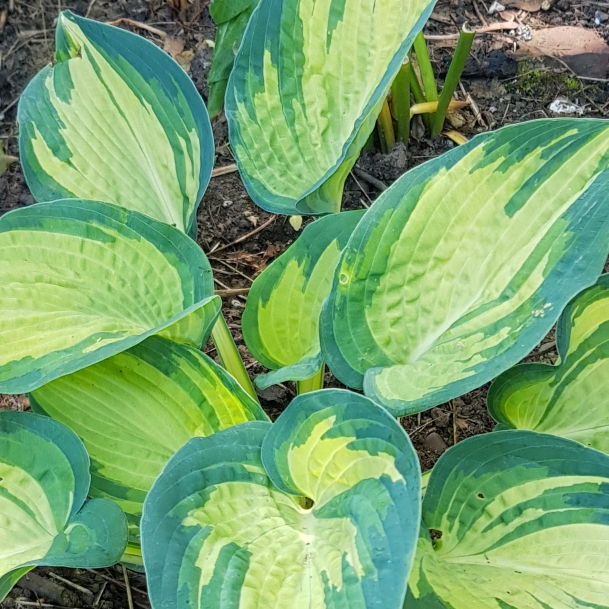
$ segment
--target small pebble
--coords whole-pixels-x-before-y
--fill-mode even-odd
[[[445,452],[448,448],[448,446],[441,436],[436,432],[432,432],[427,435],[424,442],[426,447],[433,452],[437,454],[441,454]]]

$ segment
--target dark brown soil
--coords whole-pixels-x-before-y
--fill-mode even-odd
[[[124,570],[118,565],[111,568],[96,570],[39,567],[23,578],[0,605],[5,609],[23,609],[31,607],[49,609],[65,607],[70,608],[113,609],[130,609],[127,597]],[[132,596],[133,604],[140,609],[150,609],[144,574],[127,571],[127,580]]]
[[[67,9],[105,22],[127,17],[183,39],[190,58],[189,73],[204,98],[207,94],[206,77],[213,51],[205,40],[213,40],[215,31],[207,10],[208,0],[194,0],[182,14],[164,0],[0,0],[0,25],[6,10],[6,24],[0,26],[0,140],[7,153],[17,156],[16,103],[28,80],[53,58],[53,27],[59,10]],[[463,77],[461,97],[470,94],[478,109],[467,108],[451,115],[451,126],[467,137],[511,123],[552,115],[547,106],[559,95],[585,107],[587,117],[608,117],[608,82],[580,80],[562,66],[539,60],[515,61],[511,54],[515,41],[511,33],[477,36]],[[213,263],[218,292],[223,295],[224,312],[252,377],[264,370],[251,357],[243,344],[240,322],[248,288],[255,277],[299,236],[285,218],[265,213],[251,202],[237,173],[213,178],[201,204],[198,220],[199,242]],[[422,414],[401,419],[418,450],[423,470],[429,469],[446,448],[467,437],[491,430],[494,424],[486,412],[486,386]],[[415,119],[408,148],[398,144],[388,155],[367,151],[358,162],[359,173],[347,180],[344,201],[346,209],[368,206],[381,192],[366,175],[389,185],[410,168],[455,146],[446,136],[433,141],[425,139],[421,122]],[[116,567],[97,572],[63,569],[36,569],[37,574],[67,591],[60,606],[111,609],[128,608],[122,569]],[[609,9],[600,9],[590,0],[557,0],[548,12],[531,13],[511,11],[515,19],[533,29],[554,25],[577,25],[597,30],[606,40],[609,36]],[[488,15],[484,0],[440,0],[425,32],[432,35],[455,34],[466,19],[473,28],[503,20],[497,15]],[[17,163],[0,177],[0,213],[33,203]],[[40,582],[15,588],[1,607],[57,606]],[[289,382],[261,392],[262,403],[274,419],[296,394]],[[455,41],[439,40],[430,43],[432,59],[440,77],[445,75]],[[225,120],[219,118],[214,125],[218,166],[232,164]],[[556,358],[552,333],[526,360],[551,362]],[[148,607],[147,597],[136,590],[146,588],[143,576],[129,572],[135,606]],[[0,409],[25,409],[30,405],[25,396],[0,396]],[[161,44],[155,35],[138,28],[137,32]],[[329,373],[325,376],[328,386],[338,386]],[[56,576],[89,591],[84,593]],[[205,351],[215,355],[210,344]]]

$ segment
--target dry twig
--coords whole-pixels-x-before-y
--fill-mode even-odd
[[[145,30],[156,35],[164,41],[167,37],[166,32],[154,27],[144,23],[140,22],[127,18],[120,18],[107,24],[116,26],[122,24],[129,25],[129,26]]]
[[[122,566],[123,575],[125,583],[125,587],[127,596],[127,600],[129,609],[134,609],[134,605],[133,600],[131,589],[128,576],[126,567],[124,565],[120,565]]]
[[[105,581],[104,581],[93,602],[93,607],[97,607],[99,604],[106,588],[109,582]]]
[[[65,578],[60,576],[53,572],[48,572],[49,576],[85,594],[94,595],[92,591],[69,580]]]
[[[87,10],[85,14],[85,17],[88,18],[91,12],[91,11],[97,0],[90,0]]]
[[[247,287],[245,288],[229,288],[215,291],[215,294],[221,297],[225,297],[240,296],[248,294],[251,288]]]
[[[252,231],[235,240],[228,244],[226,244],[217,248],[212,248],[208,255],[224,250],[232,246],[242,242],[260,232],[272,224],[276,220],[277,216],[273,215],[264,223]]]
[[[353,179],[370,204],[370,205],[366,204],[360,197],[360,200],[364,206],[364,207],[369,208],[373,201],[372,201],[367,192],[363,187],[357,178],[352,170],[350,173]]]
[[[93,574],[109,582],[117,585],[124,588],[125,584],[122,582],[105,574],[98,570],[88,569],[84,569],[84,570]],[[147,597],[148,593],[144,590],[131,586],[131,590],[140,594]]]
[[[230,164],[232,165],[223,166],[214,168],[212,172],[211,177],[216,177],[236,172],[238,169],[236,164]]]
[[[387,190],[388,187],[385,183],[371,175],[367,172],[355,166],[352,170],[353,173],[381,191],[381,192]]]
[[[80,609],[78,608],[69,608],[58,605],[45,603],[28,601],[24,600],[19,600],[15,600],[17,605],[35,607],[39,607],[47,609]]]
[[[520,24],[513,22],[508,22],[494,23],[484,27],[478,28],[472,30],[476,35],[483,34],[490,34],[501,33],[502,30],[514,30],[518,28]],[[425,39],[430,41],[453,40],[458,40],[460,36],[459,32],[454,34],[436,35],[425,35]]]

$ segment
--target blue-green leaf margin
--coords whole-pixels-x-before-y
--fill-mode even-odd
[[[602,170],[580,197],[578,205],[572,205],[564,215],[569,224],[563,231],[575,233],[568,257],[564,256],[546,277],[539,294],[540,302],[567,302],[583,289],[595,283],[602,272],[609,250],[609,170]],[[367,227],[387,224],[399,205],[405,191],[421,191],[437,172],[449,167],[490,138],[496,137],[494,133],[476,135],[468,143],[412,169],[378,198],[356,228],[341,258],[345,257],[347,251],[370,249],[371,245],[367,240]],[[533,319],[526,336],[520,339],[489,366],[488,361],[481,364],[481,370],[468,377],[427,395],[424,399],[411,401],[408,412],[420,412],[459,396],[487,382],[528,355],[556,322],[563,308],[558,306],[546,311],[544,315]],[[376,394],[371,373],[382,368],[369,368],[364,375],[353,369],[343,357],[334,337],[333,315],[342,314],[336,303],[336,288],[340,279],[337,272],[331,294],[324,304],[320,322],[320,333],[323,357],[334,375],[347,386],[364,391],[366,395],[393,413],[404,414],[404,403],[398,400],[388,400]],[[587,119],[588,129],[606,121]],[[416,204],[414,199],[410,210],[400,210],[400,213],[409,215]],[[514,143],[511,139],[504,143],[510,148]],[[574,119],[554,119],[554,123]],[[382,270],[375,267],[375,274],[381,274]],[[557,280],[550,286],[550,278]],[[531,125],[542,121],[530,121]],[[377,259],[377,267],[383,263]],[[394,365],[388,359],[386,365]]]
[[[66,526],[66,532],[57,536],[52,546],[44,557],[24,564],[0,577],[0,604],[20,578],[36,566],[50,566],[76,568],[91,567],[95,568],[108,567],[118,562],[127,544],[127,520],[121,509],[111,501],[103,499],[94,499],[86,502],[90,483],[89,460],[87,452],[82,442],[77,435],[64,425],[46,416],[18,411],[1,411],[0,416],[0,429],[9,433],[11,429],[20,428],[37,435],[58,446],[69,461],[74,474],[74,494],[72,500],[72,507]]]
[[[291,4],[298,6],[299,0],[261,0],[253,12],[243,36],[228,83],[225,98],[225,112],[229,129],[229,139],[234,148],[238,145],[245,145],[240,134],[237,117],[237,102],[246,103],[248,99],[241,89],[244,83],[250,84],[250,79],[247,75],[249,67],[253,66],[255,73],[261,74],[264,53],[268,49],[274,64],[288,64],[288,58],[282,57],[279,50],[279,33],[283,12],[289,10]],[[339,168],[347,156],[351,145],[358,136],[361,127],[368,119],[386,93],[405,58],[416,36],[423,28],[434,8],[436,2],[432,2],[421,15],[418,21],[389,64],[386,72],[367,104],[362,114],[356,122],[351,135],[344,144],[341,155],[333,167],[304,193],[299,201],[276,195],[268,190],[263,184],[252,176],[241,175],[249,195],[256,204],[267,211],[274,213],[295,213],[288,211],[295,206],[300,215],[317,215],[319,212],[304,203],[304,199],[323,185]],[[293,82],[283,82],[281,66],[278,72],[280,91],[292,91]],[[293,17],[295,28],[302,25],[295,9]],[[294,76],[291,72],[288,77],[289,81],[293,81]],[[238,156],[235,161],[241,170]],[[340,4],[342,0],[333,0],[336,4]],[[260,77],[257,83],[262,87]]]
[[[57,221],[58,211],[62,210],[63,217],[82,221],[82,235],[95,239],[96,229],[88,225],[86,218],[97,218],[99,223],[115,227],[124,226],[153,243],[173,263],[185,285],[189,288],[194,303],[161,325],[137,336],[131,336],[103,346],[78,358],[56,366],[57,351],[38,359],[48,363],[47,367],[40,366],[36,370],[19,377],[0,382],[0,391],[9,394],[17,394],[29,392],[58,377],[66,375],[108,358],[133,346],[171,326],[196,311],[210,304],[215,306],[218,299],[213,293],[213,278],[210,264],[200,247],[188,236],[170,225],[154,220],[143,214],[106,203],[73,199],[68,199],[45,203],[41,203],[9,212],[0,218],[0,233],[21,229],[46,231],[50,227],[53,231],[73,234],[70,228]],[[215,307],[214,320],[220,309]]]
[[[156,100],[154,92],[157,88],[180,108],[179,92],[184,96],[189,106],[201,144],[201,160],[200,183],[196,202],[191,216],[183,219],[186,230],[191,237],[196,238],[197,224],[196,219],[198,206],[210,181],[214,160],[213,135],[207,109],[193,82],[176,62],[153,43],[143,37],[116,27],[78,16],[68,10],[63,12],[62,16],[76,23],[91,42],[110,64],[129,82],[128,70],[131,65],[152,89],[143,98],[157,112],[166,113]],[[52,137],[55,154],[67,163],[70,163],[70,152],[63,139],[60,130],[49,126],[53,123],[63,126],[58,117],[46,115],[52,104],[48,103],[48,93],[43,84],[52,70],[54,79],[69,79],[69,73],[61,69],[61,63],[74,58],[74,48],[59,26],[56,31],[56,43],[55,64],[47,66],[32,79],[22,94],[18,108],[18,123],[21,128],[19,143],[20,158],[26,182],[36,201],[46,202],[74,196],[41,169],[32,148],[31,141],[35,134],[31,126],[32,120],[43,135]],[[46,100],[39,109],[37,100]],[[132,89],[140,95],[145,93]]]

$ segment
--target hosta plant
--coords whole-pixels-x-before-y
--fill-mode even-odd
[[[380,0],[376,2],[365,0],[261,0],[251,17],[235,60],[226,92],[225,111],[229,125],[231,146],[246,188],[254,201],[265,210],[287,214],[320,214],[340,210],[344,182],[374,126],[386,94],[416,35],[422,28],[436,0]]]
[[[527,355],[550,329],[569,300],[580,290],[595,282],[602,269],[609,249],[609,197],[607,193],[609,157],[609,125],[603,120],[563,120],[528,122],[476,137],[473,141],[408,172],[386,191],[360,219],[354,211],[324,218],[307,227],[298,241],[255,280],[244,316],[244,337],[256,358],[274,371],[259,381],[264,385],[286,379],[300,380],[325,362],[343,383],[358,389],[399,416],[424,410],[483,385]],[[320,320],[318,304],[325,299]],[[332,268],[333,282],[326,281]]]
[[[129,522],[130,543],[125,560],[133,567],[141,567],[139,523],[146,494],[170,457],[193,437],[208,436],[220,430],[251,420],[269,421],[264,411],[225,370],[195,348],[177,343],[157,335],[150,337],[133,347],[98,363],[53,381],[34,391],[31,396],[32,408],[64,423],[77,433],[84,443],[91,457],[92,475],[90,496],[111,499],[126,512]]]
[[[197,208],[210,179],[214,156],[214,143],[207,111],[194,85],[178,64],[156,46],[141,37],[114,27],[78,17],[67,11],[60,15],[57,25],[55,62],[33,78],[20,99],[18,110],[20,158],[27,183],[37,201],[46,202],[64,198],[101,201],[139,212],[195,237]],[[219,353],[227,362],[235,349],[221,315],[212,330]],[[255,395],[239,359],[233,371],[251,394]]]
[[[446,452],[432,470],[422,506],[422,527],[404,609],[606,609],[609,605],[609,456],[570,440],[530,431],[501,431],[467,439]]]
[[[294,244],[274,262],[253,282],[242,319],[244,340],[253,356],[273,372],[256,377],[256,384],[262,388],[286,380],[304,381],[313,377],[321,387],[324,369],[319,336],[319,318],[323,302],[329,294],[336,266],[342,251],[355,227],[363,215],[363,209],[325,216],[308,225]]]
[[[19,104],[20,146],[25,175],[39,204],[0,218],[1,392],[31,392],[32,408],[70,426],[91,453],[91,506],[118,504],[128,514],[130,546],[122,561],[146,568],[153,608],[346,607],[353,609],[431,608],[566,609],[607,606],[608,456],[568,439],[525,430],[500,431],[462,442],[447,452],[431,473],[421,512],[421,478],[416,453],[394,415],[420,411],[478,387],[516,363],[541,340],[576,293],[596,283],[609,250],[609,127],[605,121],[561,119],[512,126],[477,139],[407,173],[367,210],[336,214],[314,221],[295,244],[255,281],[244,318],[244,335],[256,357],[273,371],[260,384],[297,379],[301,393],[322,385],[324,361],[344,383],[367,395],[337,389],[303,393],[271,424],[253,397],[242,363],[239,381],[199,351],[212,331],[222,360],[231,355],[207,259],[193,240],[197,207],[210,175],[213,146],[205,109],[191,82],[162,51],[130,34],[63,13],[58,22],[56,63],[34,78]],[[432,2],[261,0],[246,30],[228,85],[227,110],[234,150],[247,187],[257,203],[283,213],[318,213],[336,210],[344,178],[370,129],[386,92]],[[592,370],[579,345],[602,355],[602,280],[568,307],[558,343],[564,361],[550,372]],[[34,559],[9,564],[10,584]],[[549,396],[556,382],[532,390]],[[560,345],[567,335],[578,354]]]
[[[91,496],[113,499],[129,516],[131,546],[124,560],[133,565],[141,564],[138,527],[144,496],[166,461],[191,437],[208,435],[228,426],[252,419],[267,419],[262,409],[228,373],[198,351],[208,337],[219,312],[219,298],[214,295],[210,266],[201,249],[183,232],[144,215],[105,203],[72,199],[39,204],[9,213],[0,218],[0,247],[2,251],[0,301],[4,347],[0,361],[0,391],[11,393],[31,392],[34,409],[64,422],[81,437],[92,457]]]
[[[37,201],[50,201],[66,197],[98,200],[135,210],[172,225],[193,235],[196,230],[196,209],[210,179],[214,155],[213,136],[205,107],[194,85],[177,63],[150,42],[139,36],[64,12],[59,17],[57,25],[55,62],[36,75],[21,96],[18,109],[20,133],[20,159],[28,185]]]
[[[207,338],[219,312],[219,298],[214,296],[210,265],[200,248],[181,231],[136,212],[105,203],[72,199],[40,204],[10,212],[0,218],[0,307],[2,311],[0,326],[3,342],[0,358],[0,392],[21,393],[35,389],[52,380],[103,360],[141,342],[149,336],[159,334],[175,341],[200,347]]]
[[[609,275],[602,275],[596,284],[580,293],[569,304],[562,314],[557,324],[556,339],[559,361],[553,366],[542,364],[521,364],[500,375],[492,384],[487,400],[490,413],[504,428],[527,429],[549,433],[573,439],[609,454]]]
[[[114,503],[101,499],[85,502],[90,484],[89,461],[85,448],[74,432],[56,421],[30,413],[0,411],[0,602],[20,577],[37,565],[89,568],[105,567],[114,564],[123,553],[127,539],[127,524],[124,514]]]
[[[385,411],[366,398],[343,390],[322,390],[297,397],[274,424],[254,422],[232,427],[207,438],[193,439],[169,461],[147,497],[142,522],[142,542],[151,600],[155,609],[182,607],[219,609],[257,607],[330,609],[335,607],[399,609],[402,604],[419,529],[421,480],[417,456],[401,426]]]
[[[340,257],[330,295],[323,307],[320,333],[323,357],[334,374],[346,384],[359,389],[398,415],[422,411],[483,385],[528,354],[552,327],[567,302],[581,289],[594,283],[603,268],[609,248],[609,125],[606,120],[538,120],[508,127],[482,136],[408,172],[380,197],[359,222]]]

